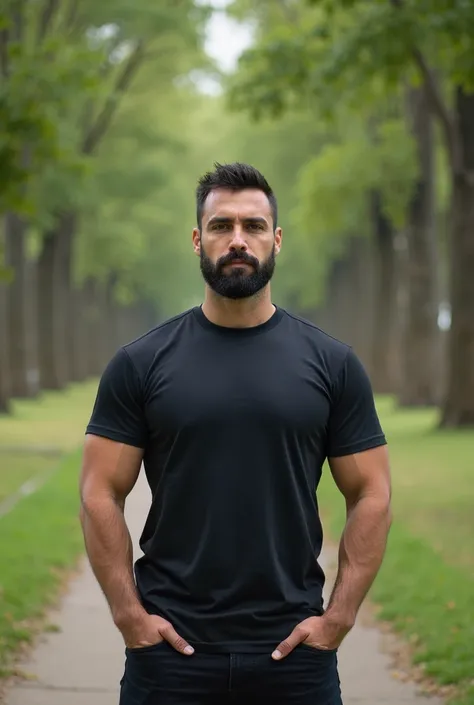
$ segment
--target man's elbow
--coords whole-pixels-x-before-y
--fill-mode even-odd
[[[81,485],[79,517],[83,526],[89,519],[93,519],[107,513],[112,509],[118,508],[123,514],[125,507],[125,498],[120,497],[109,484],[86,482]]]
[[[78,516],[81,526],[84,527],[86,519],[86,512],[84,504],[81,497],[81,499]]]
[[[389,500],[386,508],[385,517],[386,524],[387,528],[387,532],[390,531],[393,521],[393,510],[391,502],[391,500]]]
[[[350,514],[358,507],[362,504],[371,514],[379,516],[381,521],[386,522],[388,528],[391,526],[393,518],[391,492],[390,488],[385,487],[381,488],[365,488],[352,497],[346,499],[347,509],[347,513]]]
[[[80,501],[78,517],[81,525],[84,529],[87,518],[87,499],[84,493],[82,485],[80,488]]]
[[[391,527],[393,519],[393,513],[391,497],[391,493],[389,489],[388,491],[381,491],[372,497],[372,504],[375,512],[380,516],[380,520],[383,521],[389,531]]]
[[[81,478],[79,486],[79,495],[80,499],[79,516],[80,521],[83,527],[88,517],[94,512],[100,494],[91,474],[84,472]]]

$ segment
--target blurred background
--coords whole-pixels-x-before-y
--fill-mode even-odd
[[[201,302],[203,286],[190,238],[195,221],[194,191],[198,177],[216,162],[248,161],[262,171],[277,194],[285,237],[273,284],[273,300],[355,347],[370,374],[393,459],[395,521],[387,560],[372,592],[382,617],[407,636],[411,656],[425,677],[454,693],[457,703],[474,702],[474,506],[474,3],[468,0],[214,0],[101,0],[0,0],[0,666],[7,674],[12,653],[34,633],[33,625],[82,548],[76,517],[78,453],[101,371],[117,347],[172,315]],[[324,479],[320,497],[329,532],[336,538],[343,521],[343,503],[330,482]]]

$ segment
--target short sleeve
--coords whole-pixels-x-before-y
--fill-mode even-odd
[[[143,407],[143,402],[140,381],[134,366],[127,352],[122,347],[109,362],[101,378],[92,413],[86,433],[100,436],[129,445],[141,448],[145,447],[147,439],[147,427]]]
[[[335,457],[348,455],[386,444],[386,439],[381,427],[376,408],[371,383],[364,367],[351,348],[334,384],[328,432],[328,457]]]

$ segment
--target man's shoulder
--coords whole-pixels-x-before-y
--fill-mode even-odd
[[[284,309],[283,310],[289,323],[295,330],[297,334],[299,333],[303,336],[315,342],[321,350],[326,350],[336,352],[345,355],[349,352],[351,346],[330,334],[313,322],[301,316]]]
[[[338,376],[352,350],[351,346],[325,331],[314,322],[294,313],[285,310],[287,322],[287,336],[293,346],[297,346],[303,356],[309,356],[314,364],[331,384]]]
[[[132,360],[137,367],[142,367],[151,361],[159,349],[184,326],[193,314],[193,309],[189,309],[165,320],[145,332],[138,337],[122,345],[122,348]]]

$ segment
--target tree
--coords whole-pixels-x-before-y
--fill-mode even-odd
[[[0,14],[0,53],[1,57],[0,112],[0,159],[2,166],[0,205],[5,212],[4,222],[5,256],[7,265],[13,273],[13,278],[5,293],[6,303],[5,321],[10,363],[11,393],[16,396],[28,396],[37,392],[35,342],[32,310],[34,279],[34,271],[27,257],[28,221],[34,214],[32,191],[43,170],[52,162],[61,163],[65,158],[60,127],[63,115],[76,102],[78,94],[87,94],[90,88],[91,66],[98,57],[94,50],[84,50],[83,42],[71,43],[69,34],[74,15],[66,9],[66,3],[52,1],[33,3],[18,0],[17,2],[4,2]],[[53,35],[49,32],[57,19],[57,32]]]
[[[297,224],[317,250],[319,295],[324,291],[324,284],[335,260],[339,260],[345,247],[361,232],[372,232],[378,285],[375,296],[376,305],[373,310],[379,331],[374,340],[373,375],[376,388],[380,391],[394,391],[396,384],[393,373],[397,366],[394,361],[396,308],[395,225],[400,229],[404,226],[407,205],[417,172],[413,157],[413,145],[402,122],[398,95],[392,95],[383,82],[375,81],[363,91],[363,101],[356,106],[333,84],[313,84],[313,77],[329,48],[324,13],[317,8],[311,10],[303,3],[280,3],[278,12],[274,5],[269,7],[254,47],[243,56],[238,75],[232,80],[230,90],[231,106],[249,111],[256,117],[265,111],[277,117],[294,105],[315,114],[315,128],[325,133],[326,146],[310,160],[299,182],[300,217]],[[320,126],[322,122],[326,124],[324,132]],[[339,245],[333,245],[336,237]]]
[[[70,352],[75,348],[70,342],[75,336],[73,312],[81,312],[81,292],[73,288],[74,261],[82,215],[99,211],[98,202],[105,193],[103,189],[90,190],[101,165],[100,147],[120,113],[122,98],[134,85],[140,85],[140,71],[149,66],[147,89],[162,90],[201,61],[200,32],[206,12],[194,6],[191,0],[153,4],[116,0],[110,3],[76,2],[72,0],[46,0],[36,3],[4,3],[5,31],[1,34],[4,74],[0,104],[7,107],[6,118],[21,115],[10,163],[9,187],[2,192],[7,213],[7,258],[15,277],[7,296],[11,326],[6,337],[15,356],[15,394],[24,393],[27,372],[26,347],[27,322],[32,320],[32,305],[38,300],[38,326],[40,381],[43,387],[60,388],[71,378]],[[104,309],[109,311],[116,293],[124,290],[116,270],[104,277],[88,276],[86,287],[89,301],[100,294]],[[26,273],[34,272],[26,252],[31,243],[38,254],[37,297],[26,294]],[[39,118],[33,124],[52,131],[50,142],[42,132],[37,139],[30,124],[35,108]],[[133,249],[133,232],[129,225],[128,250]],[[155,102],[154,121],[164,107]],[[13,43],[12,27],[22,26]],[[30,72],[40,85],[35,94]],[[134,297],[141,296],[143,288],[138,287]],[[76,370],[81,379],[85,370]],[[149,126],[142,124],[144,136]],[[130,190],[133,173],[127,182]]]
[[[72,31],[76,17],[78,5],[74,0],[44,0],[32,3],[25,0],[1,0],[0,9],[0,212],[11,210],[32,213],[28,190],[45,165],[62,159],[60,126],[62,114],[67,111],[77,95],[86,93],[91,87],[91,69],[98,58],[96,51],[85,45],[84,36],[79,43],[72,40]]]
[[[90,206],[85,209],[79,225],[75,260],[75,296],[77,301],[75,321],[80,327],[87,317],[92,324],[99,319],[99,327],[94,336],[103,352],[95,356],[95,369],[100,369],[111,350],[100,341],[105,337],[114,346],[117,342],[118,319],[132,307],[145,302],[153,302],[156,317],[186,301],[187,286],[190,279],[187,260],[183,257],[183,230],[181,218],[192,205],[192,188],[183,177],[188,170],[191,146],[192,117],[186,107],[197,98],[189,89],[163,85],[159,95],[152,84],[144,81],[145,88],[132,91],[124,100],[121,111],[103,143],[97,168],[90,186],[91,197]],[[83,358],[91,336],[75,331],[83,340],[75,342],[75,349]],[[97,305],[109,291],[108,320],[104,322],[103,307]],[[96,302],[91,301],[91,290],[95,292]],[[153,119],[158,113],[160,122]]]
[[[5,290],[6,286],[5,282],[0,279],[0,414],[8,412],[10,407],[9,403],[11,396],[9,370],[10,368],[8,339],[5,333],[7,329],[7,311]]]
[[[407,291],[407,305],[404,312],[404,324],[402,328],[402,370],[399,400],[402,406],[421,406],[438,404],[442,387],[437,383],[439,366],[440,338],[437,325],[438,305],[439,300],[438,259],[435,200],[436,196],[435,179],[435,144],[433,124],[427,92],[422,88],[406,88],[407,120],[417,145],[418,175],[410,202],[407,217],[407,234],[405,238],[404,281]]]
[[[267,36],[259,34],[257,47],[247,54],[240,94],[260,105],[271,103],[278,112],[294,102],[298,93],[317,96],[320,111],[327,114],[333,111],[336,96],[358,111],[364,106],[375,105],[382,86],[386,95],[398,91],[402,81],[415,85],[421,81],[431,108],[443,130],[451,167],[453,212],[450,260],[457,274],[451,276],[452,325],[449,334],[449,361],[448,384],[443,410],[443,425],[471,425],[474,400],[469,352],[472,347],[472,278],[467,273],[472,267],[472,240],[467,234],[472,212],[467,204],[472,202],[470,148],[471,103],[469,77],[473,75],[470,56],[466,49],[472,36],[473,10],[471,3],[438,1],[414,2],[373,2],[332,0],[328,2],[309,2],[310,12],[302,23],[303,3],[280,3],[291,20]],[[408,290],[410,312],[420,311],[420,296],[425,299],[423,325],[411,325],[425,341],[419,346],[418,365],[404,364],[405,373],[417,376],[420,372],[423,352],[436,350],[438,334],[435,324],[436,269],[422,268],[424,254],[433,249],[435,241],[434,229],[427,216],[424,226],[424,247],[414,247],[415,232],[420,234],[420,221],[411,223],[406,232],[410,236],[411,256],[415,253],[419,265],[410,269],[411,284]],[[415,400],[404,397],[408,403],[432,402],[433,394],[427,387],[427,373]],[[245,70],[253,62],[254,77],[260,75],[252,84]],[[446,100],[451,85],[456,85],[453,101]],[[416,388],[414,377],[403,386]],[[292,32],[291,24],[299,21],[298,32]],[[410,218],[416,218],[415,208],[408,210]],[[426,366],[433,370],[432,354]],[[408,325],[416,319],[412,314],[407,320]],[[421,157],[423,147],[420,143],[418,152]],[[421,211],[428,213],[429,205]]]
[[[450,281],[451,327],[449,332],[447,385],[442,405],[441,426],[474,426],[474,372],[472,362],[472,351],[474,347],[474,282],[471,274],[474,264],[474,247],[472,233],[474,226],[474,149],[474,87],[472,83],[474,72],[472,52],[468,51],[474,28],[474,6],[470,2],[439,0],[426,0],[422,3],[402,0],[380,0],[376,3],[356,2],[330,4],[333,10],[350,11],[351,21],[343,37],[339,36],[318,76],[318,82],[334,75],[342,75],[346,81],[373,76],[374,66],[392,81],[414,69],[428,94],[431,109],[441,128],[447,151],[451,182],[450,251],[451,272]]]
[[[104,36],[100,30],[93,35],[94,41],[104,48],[105,60],[96,68],[103,77],[103,95],[83,101],[68,117],[72,134],[76,133],[76,149],[81,158],[93,166],[99,148],[116,115],[121,98],[130,89],[132,81],[148,61],[164,81],[172,79],[183,65],[179,52],[187,48],[187,57],[196,43],[199,28],[191,3],[186,0],[179,5],[169,2],[154,7],[144,3],[140,6],[123,1],[107,7],[86,6],[83,17],[79,16],[76,25],[83,31],[94,22],[99,28],[112,26],[115,30]],[[62,203],[56,207],[56,216],[44,233],[44,242],[39,261],[39,298],[41,310],[40,341],[40,365],[43,386],[53,388],[62,387],[70,377],[67,339],[72,337],[70,310],[72,278],[72,257],[75,235],[80,217],[80,203],[76,203],[77,195],[72,188],[67,188]],[[52,178],[57,180],[58,175],[53,173]]]

